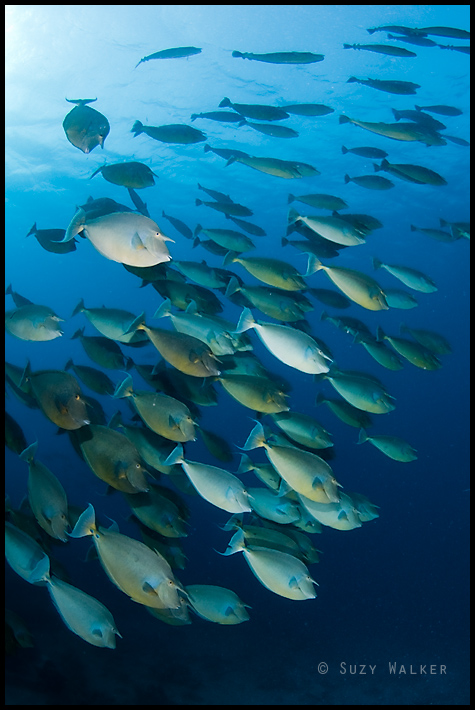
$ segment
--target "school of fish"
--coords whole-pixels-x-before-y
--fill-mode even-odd
[[[121,636],[114,618],[102,602],[71,585],[54,560],[48,538],[70,545],[71,538],[92,537],[94,555],[113,584],[163,622],[173,625],[191,624],[190,610],[205,620],[227,626],[249,620],[248,605],[229,589],[214,585],[184,584],[178,579],[186,559],[181,540],[190,533],[190,513],[185,496],[193,494],[226,513],[223,529],[232,534],[223,556],[241,552],[253,575],[268,591],[291,600],[315,599],[318,574],[308,569],[320,560],[312,537],[326,526],[349,532],[378,517],[378,506],[363,494],[348,491],[352,473],[331,467],[325,452],[333,446],[332,436],[313,415],[293,409],[291,387],[285,378],[268,370],[252,351],[258,341],[290,374],[305,373],[316,386],[308,395],[309,410],[323,403],[345,424],[359,430],[353,444],[371,443],[382,455],[402,464],[418,459],[415,447],[395,434],[384,416],[373,435],[373,415],[387,414],[396,408],[396,399],[376,374],[340,369],[334,355],[306,319],[316,300],[333,312],[322,311],[320,318],[351,336],[373,359],[376,369],[400,370],[408,363],[423,370],[437,370],[452,349],[443,334],[402,324],[399,333],[387,332],[383,312],[375,334],[361,320],[338,313],[354,303],[363,311],[411,310],[419,305],[415,293],[430,294],[438,289],[432,278],[407,264],[384,263],[374,254],[374,274],[338,265],[338,252],[364,244],[372,231],[383,226],[374,216],[344,212],[349,204],[341,197],[321,192],[289,196],[288,220],[275,257],[253,256],[255,239],[266,235],[264,228],[250,220],[254,212],[225,194],[198,184],[209,200],[194,198],[205,219],[212,209],[239,229],[191,226],[164,211],[152,217],[137,190],[153,187],[160,175],[135,160],[101,165],[92,173],[117,186],[118,199],[127,193],[133,207],[109,198],[90,198],[61,229],[29,229],[44,250],[61,255],[87,248],[86,239],[103,258],[119,263],[163,298],[155,313],[136,313],[80,300],[70,317],[79,321],[73,338],[79,340],[90,364],[84,365],[65,358],[64,369],[32,370],[30,363],[5,363],[6,384],[27,408],[38,408],[51,424],[68,434],[73,450],[108,489],[119,491],[127,502],[143,541],[121,533],[116,522],[104,526],[92,504],[80,508],[68,501],[67,480],[41,463],[41,442],[27,443],[20,424],[6,411],[6,445],[19,456],[19,468],[25,465],[27,499],[17,511],[6,500],[5,553],[10,567],[29,584],[47,586],[51,600],[68,629],[92,645],[113,649]],[[243,165],[263,173],[263,180],[320,177],[320,170],[309,164],[209,144],[205,131],[182,123],[152,126],[136,119],[130,129],[138,140],[180,145],[204,144],[204,161],[216,155],[230,166]],[[319,120],[335,111],[325,104],[244,104],[225,97],[216,107],[193,107],[190,121],[232,123],[244,138],[252,130],[277,140],[298,138],[300,132],[280,123],[292,116]],[[390,26],[367,29],[369,33],[392,32],[389,38],[410,44],[413,50],[394,44],[342,44],[349,49],[394,57],[395,79],[350,76],[347,82],[362,84],[362,90],[407,96],[423,90],[420,85],[400,79],[396,67],[416,58],[415,46],[434,46],[469,54],[469,46],[438,45],[430,36],[469,40],[469,33],[455,28]],[[420,142],[428,146],[468,145],[464,138],[445,135],[446,125],[431,114],[448,119],[461,113],[455,106],[418,106],[393,110],[394,122],[376,122],[351,107],[338,116],[339,123],[385,137],[391,141]],[[342,140],[334,152],[374,159],[374,174],[349,176],[342,168],[342,184],[351,182],[367,190],[397,189],[397,180],[444,189],[446,178],[423,165],[392,162],[389,152],[367,145],[346,148]],[[33,302],[7,286],[15,307],[5,312],[5,333],[21,340],[40,342],[62,337],[64,320],[49,306]],[[64,133],[71,145],[87,155],[99,145],[103,151],[114,124],[91,105],[95,99],[65,99],[75,105],[63,120]],[[200,425],[201,407],[216,406],[220,388],[242,405],[242,417],[254,418],[245,441],[229,441]],[[324,55],[311,52],[252,53],[234,50],[232,58],[277,65],[312,65],[324,61]],[[470,238],[470,223],[441,221],[441,225],[410,226],[436,241],[449,242]],[[200,436],[212,457],[227,467],[239,451],[241,461],[235,471],[188,458],[186,444]],[[177,47],[146,55],[136,65],[188,58],[201,54],[200,47]],[[173,259],[173,245],[188,240],[189,247],[206,249],[208,258]],[[307,255],[307,268],[300,271],[288,263],[285,250],[292,246]],[[115,415],[107,422],[100,401],[83,392],[83,388],[118,405]],[[242,309],[235,322],[219,315],[229,302]],[[339,396],[327,399],[317,384],[326,379]],[[142,346],[156,359],[155,367],[141,363]],[[269,463],[254,462],[252,451],[262,448]],[[121,401],[132,406],[127,422],[118,407]],[[337,289],[320,287],[320,270]],[[244,483],[242,477],[252,471],[257,483]],[[104,370],[121,371],[115,383]],[[170,237],[162,222],[166,219],[174,230]],[[344,142],[354,134],[344,127]],[[302,239],[288,239],[295,231]]]

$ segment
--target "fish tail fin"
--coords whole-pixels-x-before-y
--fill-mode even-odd
[[[238,552],[242,552],[246,548],[244,532],[239,528],[236,532],[231,539],[225,552],[221,553],[217,551],[219,555],[225,556],[229,556]]]
[[[84,333],[84,327],[79,329],[71,336],[71,339],[74,339],[82,337]]]
[[[19,383],[18,386],[19,389],[22,389],[31,376],[31,367],[30,362],[28,359],[24,369]]]
[[[378,258],[374,257],[373,258],[373,268],[376,270],[380,269],[383,265],[383,264]]]
[[[27,234],[26,237],[27,237],[33,234],[36,234],[37,230],[38,232],[37,228],[36,221],[30,230]]]
[[[203,203],[203,201],[198,198],[196,198],[195,201],[195,205],[198,206],[202,205]]]
[[[383,163],[381,163],[381,165],[376,164],[378,163],[373,163],[374,172],[378,172],[382,170],[383,170]]]
[[[351,119],[345,115],[340,115],[339,118],[339,124],[341,124],[351,122]]]
[[[101,166],[97,169],[96,169],[90,177],[90,179],[91,179],[100,172],[101,172],[104,166]]]
[[[38,445],[38,440],[30,445],[19,454],[20,459],[28,463],[32,462],[34,460],[36,452]]]
[[[357,443],[357,444],[361,444],[369,440],[368,439],[366,432],[362,427],[359,431],[359,437]]]
[[[157,319],[171,315],[171,302],[169,298],[166,298],[160,305],[156,311],[153,316],[154,319]]]
[[[290,207],[288,214],[288,224],[293,224],[300,219],[300,215],[299,214],[295,209],[291,208]]]
[[[222,266],[225,267],[232,263],[236,260],[237,256],[237,252],[232,251],[228,251],[224,258]]]
[[[28,577],[28,581],[33,584],[48,583],[50,579],[50,561],[49,557],[45,554],[38,562],[33,570]]]
[[[230,99],[226,97],[220,102],[219,107],[230,107],[231,105]]]
[[[309,254],[308,264],[306,273],[304,276],[310,275],[324,268],[323,264],[320,261],[315,255]]]
[[[296,198],[293,194],[289,193],[288,198],[288,204],[289,204],[296,200]]]
[[[134,137],[136,137],[142,133],[143,133],[143,125],[140,121],[136,120],[133,125],[131,132],[135,133],[134,134]]]
[[[255,467],[250,458],[247,454],[242,454],[239,466],[236,473],[238,475],[254,470]]]
[[[351,177],[347,174],[345,174],[344,179],[345,184],[347,184],[351,181]]]
[[[204,146],[204,150],[205,154],[207,152],[212,151],[211,145],[210,147],[209,144],[205,144]]]
[[[245,54],[241,52],[237,51],[233,51],[232,53],[232,57],[236,57],[245,58]]]
[[[238,447],[245,451],[250,450],[264,446],[266,442],[266,436],[264,428],[262,424],[257,421],[255,426],[250,433],[243,447]]]
[[[359,81],[356,77],[352,76],[347,80],[346,84],[347,83],[354,83]]]
[[[286,237],[282,237],[281,240],[281,246],[286,246],[290,243],[288,239]]]
[[[133,382],[132,378],[130,374],[126,373],[126,376],[122,382],[118,383],[115,389],[113,396],[115,398],[121,398],[128,397],[133,395]]]
[[[97,98],[93,99],[84,99],[70,100],[66,98],[65,100],[70,103],[74,103],[78,106],[83,106],[93,102],[97,101]]]
[[[322,393],[318,393],[315,402],[315,406],[317,406],[327,401],[325,397]]]
[[[249,308],[245,307],[242,312],[235,330],[232,333],[237,334],[242,333],[252,328],[257,324]]]
[[[177,464],[184,463],[183,448],[182,444],[177,444],[177,445],[163,462],[165,466],[171,466]]]
[[[304,277],[310,276],[318,271],[322,268],[322,264],[314,254],[310,253],[308,255],[308,261],[306,273],[305,272]]]
[[[142,327],[145,323],[145,312],[143,312],[132,321],[130,325],[125,334],[134,333],[138,330],[143,330],[143,327]]]
[[[229,281],[226,288],[225,294],[226,298],[234,294],[241,289],[238,281],[235,276],[232,276]]]
[[[78,519],[71,533],[68,533],[69,537],[79,538],[93,534],[96,529],[95,515],[95,511],[91,503],[88,506]]]
[[[343,154],[345,154],[349,152],[349,150],[344,146],[342,146],[341,150]]]
[[[386,335],[381,326],[378,326],[376,332],[376,337],[378,342],[383,342],[386,337]]]
[[[72,366],[73,368],[73,363],[72,359],[69,359],[65,365],[64,368],[65,371],[69,370]]]
[[[399,111],[393,108],[390,110],[392,110],[394,117],[396,121],[399,121],[401,117],[401,115]]]
[[[79,313],[85,310],[85,307],[84,300],[81,298],[78,304],[74,309],[71,315],[71,317],[73,317]]]
[[[231,530],[235,531],[240,528],[242,528],[243,520],[243,513],[238,513],[233,515],[229,519],[221,529],[225,531],[231,531]]]
[[[5,290],[5,295],[7,295],[8,294],[13,295],[13,291],[12,286],[10,283]]]
[[[137,64],[134,68],[134,69],[138,67],[139,65],[145,61],[145,58],[142,58]]]

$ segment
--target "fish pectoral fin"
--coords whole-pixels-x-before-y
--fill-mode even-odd
[[[55,405],[61,415],[64,415],[68,413],[68,409],[66,405],[61,400],[58,396],[54,400]]]
[[[173,415],[169,415],[169,421],[168,419],[169,427],[172,429],[179,429],[180,427],[179,422],[176,421],[172,416]]]
[[[288,585],[290,589],[294,589],[299,588],[298,581],[295,576],[294,576],[290,578],[288,582]]]
[[[142,591],[149,595],[158,596],[156,591],[148,582],[144,582],[142,586]]]
[[[145,249],[145,245],[144,245],[142,240],[137,232],[135,232],[131,240],[131,245],[135,250]]]
[[[189,359],[192,364],[195,364],[200,361],[200,358],[196,351],[192,350],[189,353]]]

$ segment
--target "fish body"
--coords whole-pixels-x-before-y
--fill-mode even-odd
[[[45,572],[49,570],[49,558],[39,544],[29,535],[9,522],[5,521],[5,556],[8,563],[14,571],[26,581],[32,584],[38,583]]]
[[[370,45],[362,44],[355,44],[351,45],[347,44],[342,44],[345,49],[365,50],[390,56],[405,57],[413,57],[417,56],[415,53],[403,48],[393,45],[369,44]]]
[[[167,562],[159,553],[140,542],[113,530],[96,526],[94,508],[90,504],[77,521],[71,537],[81,537],[91,535],[102,567],[112,582],[135,602],[155,608],[176,608],[180,606],[178,590],[180,588]]]
[[[311,374],[317,374],[329,371],[329,359],[321,350],[315,340],[305,333],[288,326],[270,323],[262,323],[255,321],[250,310],[244,308],[235,332],[240,333],[251,328],[255,330],[259,338],[268,350],[283,363],[301,371]]]
[[[250,209],[244,206],[237,203],[231,202],[215,202],[203,201],[197,198],[195,201],[196,206],[205,205],[213,209],[226,215],[233,216],[250,216],[254,213]]]
[[[315,582],[312,578],[305,564],[299,559],[287,553],[262,547],[247,546],[242,530],[235,533],[240,539],[236,540],[234,552],[242,552],[252,572],[264,587],[280,596],[294,600],[301,600],[312,599],[316,597],[314,586]]]
[[[63,334],[59,323],[64,319],[59,318],[50,307],[34,304],[28,304],[18,308],[5,312],[5,331],[19,339],[37,342],[43,342],[55,339]]]
[[[95,475],[112,487],[127,493],[131,493],[147,491],[149,487],[145,476],[145,472],[139,452],[129,439],[123,434],[108,427],[97,425],[90,425],[89,429],[80,442],[81,450],[85,460]]]
[[[376,190],[386,190],[394,187],[394,183],[388,179],[381,176],[373,175],[350,176],[346,174],[344,180],[346,184],[352,182],[367,189]]]
[[[162,50],[146,56],[139,61],[135,68],[137,68],[140,64],[151,60],[158,59],[170,59],[185,58],[201,53],[201,48],[191,47],[183,47],[173,48]]]
[[[140,331],[135,331],[129,332],[129,329],[136,320],[140,321],[144,316],[143,312],[138,318],[132,313],[122,309],[108,308],[104,307],[98,308],[86,308],[83,299],[81,299],[73,311],[72,316],[76,315],[80,312],[84,314],[92,325],[104,336],[112,340],[116,340],[123,343],[134,343],[147,340],[146,334]]]
[[[99,144],[103,149],[105,140],[110,131],[110,126],[106,117],[96,110],[86,105],[98,99],[87,100],[71,100],[65,99],[69,102],[77,105],[68,113],[63,122],[63,128],[69,142],[87,155]]]
[[[288,127],[279,125],[250,122],[246,120],[244,125],[246,125],[263,134],[271,137],[282,138],[290,138],[299,136],[298,132]]]
[[[248,166],[261,172],[286,179],[290,179],[301,178],[309,176],[319,175],[320,171],[308,164],[293,161],[289,161],[273,158],[233,154],[228,161],[228,165],[234,162],[238,162]]]
[[[245,52],[233,51],[232,54],[233,57],[275,64],[309,64],[323,61],[324,55],[312,53],[313,52],[279,52],[260,54]]]
[[[148,166],[140,162],[132,161],[129,162],[105,165],[97,169],[93,174],[91,178],[100,172],[107,181],[114,184],[128,188],[137,189],[141,189],[155,185],[154,174]]]
[[[415,449],[405,441],[399,437],[383,435],[378,435],[368,436],[364,429],[361,428],[357,444],[361,444],[368,441],[374,446],[391,459],[401,462],[410,462],[417,459],[417,454]]]
[[[231,513],[251,512],[251,508],[248,501],[248,493],[240,479],[223,469],[198,462],[189,461],[184,459],[182,446],[178,445],[167,459],[165,463],[172,464],[179,463],[194,487],[201,497],[217,507]]]
[[[90,644],[98,647],[115,649],[116,645],[116,635],[120,637],[119,633],[112,615],[105,606],[92,596],[52,575],[48,580],[48,590],[53,603],[65,624],[71,631]]]
[[[417,342],[404,338],[387,335],[380,326],[378,326],[377,335],[379,341],[387,340],[400,355],[417,367],[426,370],[438,370],[441,366],[441,362],[432,351]]]
[[[261,423],[257,422],[254,428],[249,435],[244,445],[244,450],[249,450],[258,447],[264,447],[268,459],[282,478],[293,490],[306,496],[312,500],[324,503],[335,502],[339,500],[338,484],[328,463],[315,454],[292,446],[274,444],[274,435],[269,435]]]
[[[300,215],[296,210],[290,209],[288,218],[290,224],[300,221],[307,225],[312,231],[328,241],[347,246],[353,246],[365,243],[365,241],[361,234],[361,232],[345,221],[336,216],[318,216],[320,215],[304,216]]]
[[[355,270],[344,267],[331,267],[325,266],[315,259],[315,270],[323,269],[332,282],[351,300],[369,310],[387,310],[388,307],[383,290],[375,280],[363,273]]]
[[[412,289],[426,293],[434,292],[438,290],[437,287],[430,277],[419,271],[406,266],[392,265],[382,263],[379,259],[373,257],[373,265],[375,269],[383,268],[407,286]]]
[[[418,184],[427,184],[437,186],[446,185],[447,181],[440,175],[436,172],[423,166],[410,164],[391,164],[384,158],[379,166],[374,164],[375,171],[384,170],[404,180]]]
[[[183,442],[195,439],[195,426],[190,411],[186,405],[172,397],[158,392],[134,391],[131,376],[129,375],[117,386],[114,396],[118,398],[125,397],[132,397],[135,409],[148,427],[154,432],[172,441]]]
[[[272,121],[285,119],[289,117],[289,114],[284,110],[280,108],[266,105],[252,104],[251,105],[238,103],[233,103],[226,97],[220,102],[219,107],[228,107],[233,109],[247,118]]]
[[[271,417],[275,424],[290,438],[298,444],[314,449],[321,449],[333,446],[329,432],[325,430],[321,424],[312,417],[308,415],[295,412],[282,412],[284,413],[272,414]]]
[[[28,463],[29,470],[28,483],[28,498],[32,512],[42,529],[54,538],[67,542],[66,532],[69,527],[68,512],[68,504],[65,490],[55,475],[43,464],[35,458],[37,442],[23,451],[20,455],[21,459]]]
[[[247,605],[243,603],[233,591],[222,587],[210,585],[189,585],[185,588],[190,604],[197,615],[209,621],[225,625],[234,625],[249,620],[249,615],[246,609]]]
[[[401,95],[408,95],[415,94],[420,85],[411,82],[394,80],[366,79],[358,79],[355,77],[350,77],[347,81],[350,83],[355,82],[389,93]]]
[[[134,266],[146,267],[169,261],[171,257],[165,242],[173,240],[165,236],[154,221],[140,214],[132,212],[121,212],[106,215],[90,221],[83,225],[84,234],[100,254],[113,261]]]
[[[175,144],[192,144],[206,140],[206,136],[203,132],[196,129],[185,124],[170,124],[157,127],[153,126],[144,126],[138,119],[133,125],[131,130],[136,138],[140,133],[144,133],[153,139],[164,143]]]
[[[235,262],[241,264],[245,269],[259,280],[272,286],[288,291],[296,291],[306,289],[306,284],[301,274],[291,265],[281,260],[263,257],[241,257],[231,253],[224,259],[224,265]]]
[[[40,245],[47,251],[52,253],[63,254],[71,252],[76,250],[76,240],[72,240],[68,242],[63,242],[65,231],[64,229],[53,229],[39,230],[35,223],[26,236],[34,235]]]
[[[286,400],[286,395],[281,389],[266,377],[247,375],[237,375],[227,374],[219,376],[219,380],[227,392],[240,403],[247,407],[256,411],[267,413],[275,413],[289,410]]]
[[[289,194],[288,199],[288,204],[294,201],[298,201],[318,209],[326,209],[336,211],[346,208],[348,205],[346,201],[336,196],[325,194],[311,194],[299,196],[294,196],[293,194]]]
[[[366,412],[377,414],[383,414],[395,410],[394,398],[385,391],[382,385],[377,382],[374,378],[361,374],[346,373],[338,372],[338,373],[322,375],[327,378],[339,394],[350,404],[357,408]]]
[[[373,133],[387,137],[396,140],[407,142],[419,141],[429,145],[445,145],[446,141],[435,132],[426,129],[413,123],[398,123],[370,122],[353,119],[342,114],[339,119],[340,124],[349,122]]]
[[[29,385],[32,393],[46,417],[55,424],[63,429],[74,430],[89,424],[85,403],[80,387],[76,379],[69,373],[57,370],[45,370],[32,373],[27,365],[24,376]]]

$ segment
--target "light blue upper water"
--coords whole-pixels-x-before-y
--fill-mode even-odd
[[[150,286],[139,291],[140,281],[119,264],[103,258],[87,240],[79,239],[76,252],[62,256],[46,252],[28,232],[35,221],[39,229],[66,228],[76,209],[90,197],[109,197],[132,207],[127,191],[91,174],[101,165],[134,160],[147,164],[158,176],[154,187],[139,191],[152,217],[175,242],[169,245],[173,259],[196,259],[220,267],[223,260],[186,240],[162,216],[162,210],[190,226],[238,228],[194,199],[209,199],[196,184],[224,192],[253,211],[252,221],[266,230],[266,237],[255,237],[255,255],[282,258],[305,273],[307,257],[280,242],[287,230],[288,194],[329,193],[347,200],[348,212],[373,215],[384,224],[361,245],[344,249],[332,263],[362,271],[389,288],[402,286],[385,271],[373,272],[372,257],[421,270],[437,283],[437,293],[414,293],[420,305],[413,310],[370,312],[355,304],[340,313],[362,319],[375,334],[377,325],[396,335],[401,322],[439,332],[450,341],[453,353],[443,356],[441,370],[426,372],[405,361],[402,371],[383,370],[351,337],[319,319],[324,306],[312,298],[315,310],[307,315],[312,333],[327,342],[341,368],[366,371],[380,378],[396,400],[396,411],[375,419],[372,432],[403,437],[418,450],[418,460],[407,465],[389,460],[370,445],[356,446],[358,432],[337,420],[326,407],[315,408],[316,393],[335,394],[328,382],[320,383],[274,359],[252,333],[255,352],[265,365],[291,382],[290,409],[314,416],[333,434],[335,456],[330,463],[345,489],[362,493],[380,507],[380,518],[348,533],[329,529],[311,539],[323,551],[322,562],[310,569],[319,583],[317,599],[301,605],[274,595],[258,584],[240,555],[221,559],[212,549],[224,550],[229,536],[217,529],[229,516],[200,499],[185,498],[192,509],[191,532],[184,542],[189,564],[177,574],[184,584],[220,584],[234,589],[252,607],[250,623],[220,628],[195,618],[191,626],[177,629],[156,622],[113,587],[95,562],[83,563],[87,544],[76,540],[56,551],[77,586],[100,599],[112,611],[123,636],[114,653],[88,646],[63,626],[43,589],[31,587],[7,570],[7,605],[22,615],[35,634],[36,649],[14,659],[9,678],[10,704],[99,704],[466,704],[466,570],[468,518],[469,240],[441,243],[409,227],[439,228],[441,222],[469,222],[469,147],[449,140],[446,145],[430,147],[421,142],[399,142],[338,121],[342,114],[364,121],[393,123],[395,110],[442,104],[462,110],[456,117],[431,114],[446,125],[445,134],[470,141],[469,55],[387,39],[386,31],[368,35],[367,28],[389,25],[470,28],[468,5],[98,6],[16,5],[6,10],[6,284],[32,301],[52,307],[64,320],[64,337],[43,344],[6,337],[6,359],[22,368],[29,359],[32,369],[63,368],[68,359],[93,366],[72,334],[85,324],[87,335],[96,334],[83,315],[70,316],[81,297],[88,307],[108,306],[146,313],[148,323],[162,299]],[[5,405],[24,430],[28,443],[39,440],[38,456],[61,480],[71,501],[82,508],[90,501],[104,514],[119,520],[121,531],[138,537],[119,494],[103,498],[104,487],[77,457],[67,439],[37,410],[26,409],[10,393]],[[320,171],[318,176],[286,181],[203,151],[203,145],[167,145],[130,132],[135,120],[151,126],[182,122],[204,131],[210,147],[242,150],[252,155],[309,163]],[[298,131],[299,137],[285,140],[266,136],[248,127],[190,118],[193,113],[215,111],[225,96],[233,102],[265,104],[322,103],[334,110],[324,117],[293,116],[280,123]],[[340,149],[369,145],[387,151],[389,162],[424,165],[446,178],[447,186],[418,185],[381,172],[396,184],[392,190],[375,192],[344,181],[344,175],[374,174],[373,161]],[[92,106],[108,118],[111,129],[104,146],[85,155],[67,141],[61,122],[72,107],[65,99],[98,98]],[[218,406],[202,408],[202,425],[224,436],[233,447],[243,445],[255,415],[219,390]],[[306,51],[324,54],[324,61],[308,65],[277,65],[231,57],[233,50],[256,53]],[[7,450],[6,489],[15,507],[26,494],[26,466]],[[420,85],[415,96],[395,95],[347,81],[349,77],[410,81]],[[447,673],[391,677],[387,662],[447,665]],[[390,43],[415,51],[417,58],[402,58],[344,48],[343,44]],[[135,66],[141,58],[164,48],[198,46],[203,52],[187,59],[154,60]],[[375,674],[351,678],[340,670],[340,663],[378,665]],[[220,466],[200,441],[188,445],[187,457]],[[139,363],[156,364],[157,352],[151,346],[131,353]],[[219,294],[226,316],[236,323],[242,310]],[[310,287],[334,288],[321,271],[308,278]],[[461,46],[467,41],[430,35],[437,44]],[[259,284],[237,264],[229,268],[251,285]],[[118,406],[108,397],[99,398],[109,417]],[[305,215],[318,211],[295,202]],[[329,674],[320,673],[319,662],[329,663]],[[236,471],[240,456],[236,455],[228,470]],[[116,383],[122,374],[107,372]],[[134,371],[136,387],[145,386]],[[95,678],[90,663],[102,670]]]

